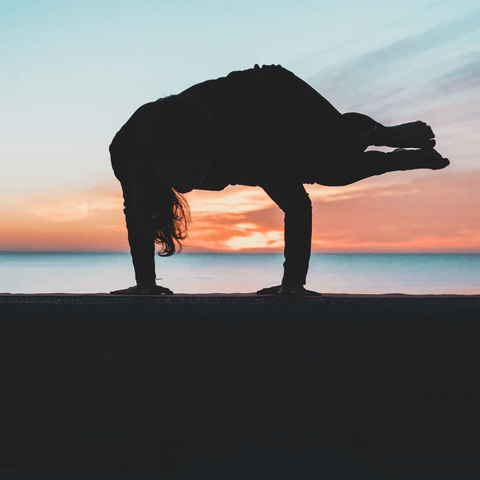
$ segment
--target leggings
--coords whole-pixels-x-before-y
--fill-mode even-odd
[[[370,138],[374,130],[386,128],[366,115],[355,113],[347,113],[340,116],[336,121],[331,147],[324,152],[318,162],[315,163],[313,177],[308,183],[315,183],[326,186],[345,186],[370,177],[397,170],[398,164],[394,154],[377,151],[364,152],[368,146],[373,145]]]
[[[364,152],[368,146],[372,145],[371,134],[377,129],[386,128],[368,116],[360,113],[350,113],[342,114],[317,91],[304,81],[282,66],[272,66],[255,67],[247,72],[238,72],[239,77],[248,73],[251,83],[261,85],[261,79],[265,81],[262,97],[265,109],[272,113],[269,120],[274,133],[270,135],[284,152],[288,151],[289,160],[295,159],[294,163],[296,172],[287,167],[289,178],[295,178],[303,183],[316,183],[327,186],[342,186],[351,184],[363,179],[395,170],[397,166],[394,155],[377,151]],[[286,138],[287,142],[283,144],[281,138]]]

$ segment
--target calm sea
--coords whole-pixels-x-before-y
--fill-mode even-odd
[[[435,294],[480,294],[480,254],[312,254],[306,288],[326,293],[378,293]],[[0,252],[0,293],[99,293],[128,287],[134,284],[134,276],[129,253],[14,253]],[[264,287],[280,284],[282,276],[283,254],[204,254],[182,253],[173,257],[156,259],[158,283],[168,287],[176,293],[242,293],[253,292]]]

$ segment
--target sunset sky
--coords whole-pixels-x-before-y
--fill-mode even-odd
[[[0,5],[0,157],[1,167],[0,250],[123,251],[128,249],[120,186],[111,171],[108,146],[115,133],[141,104],[181,91],[198,82],[262,64],[280,64],[311,84],[342,112],[360,111],[387,125],[422,119],[435,130],[438,151],[452,162],[446,170],[392,173],[340,188],[306,186],[314,204],[313,252],[480,252],[480,8],[478,0],[338,0],[330,3],[317,0],[265,1],[187,0],[82,0],[3,0]],[[236,186],[217,192],[195,191],[187,195],[193,218],[185,251],[281,251],[283,247],[283,215],[261,189]]]

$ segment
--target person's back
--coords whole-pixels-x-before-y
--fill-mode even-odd
[[[272,177],[279,176],[284,180],[302,176],[314,156],[318,157],[319,146],[323,147],[326,157],[333,136],[336,131],[335,125],[341,115],[330,103],[309,85],[281,66],[260,66],[256,65],[253,69],[233,72],[225,77],[196,84],[180,93],[192,95],[201,100],[211,115],[212,129],[211,171],[200,188],[209,189],[221,184],[260,185],[271,182]]]

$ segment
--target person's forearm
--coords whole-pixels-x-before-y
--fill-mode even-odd
[[[155,283],[155,277],[156,279],[154,258],[155,252],[154,243],[153,239],[135,232],[129,230],[129,238],[130,248],[137,284]]]
[[[155,283],[156,276],[154,258],[155,252],[154,241],[151,235],[148,235],[146,229],[140,223],[136,217],[134,207],[133,196],[131,190],[131,182],[126,180],[121,182],[124,196],[124,212],[128,234],[128,238],[137,284],[148,284]]]
[[[285,246],[284,255],[285,255],[283,283],[305,284],[308,269],[311,250],[312,220],[312,214],[311,207],[302,204],[302,208],[297,210],[288,209],[285,213]]]
[[[304,285],[306,282],[306,277],[308,269],[311,247],[312,223],[312,205],[309,197],[302,184],[285,182],[286,183],[271,184],[263,187],[265,191],[276,204],[282,209],[285,214],[285,232],[284,236],[285,248],[284,253],[285,257],[284,270],[284,274],[282,284],[297,284]]]

